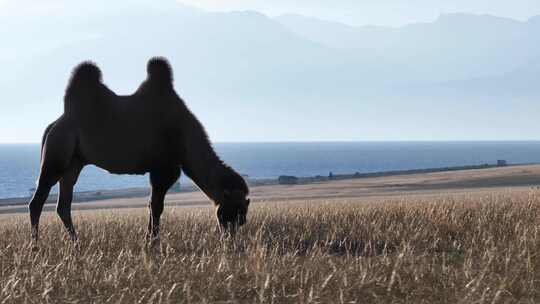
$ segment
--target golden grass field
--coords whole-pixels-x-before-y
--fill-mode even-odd
[[[76,246],[66,240],[61,224],[54,214],[48,213],[43,217],[40,250],[34,253],[30,248],[26,215],[5,215],[0,218],[0,303],[536,303],[540,302],[540,190],[517,189],[438,195],[408,195],[378,198],[310,200],[286,203],[272,202],[254,204],[249,217],[249,222],[234,241],[221,239],[215,230],[215,221],[211,207],[170,208],[165,211],[160,248],[148,249],[143,242],[147,217],[145,209],[104,210],[75,212],[75,219],[81,239]]]

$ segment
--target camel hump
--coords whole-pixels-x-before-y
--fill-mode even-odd
[[[153,57],[148,61],[147,67],[148,79],[151,81],[157,81],[163,83],[171,84],[173,81],[173,72],[170,64],[166,58],[162,57]]]
[[[73,70],[69,83],[68,87],[76,87],[82,85],[89,86],[87,85],[97,84],[102,82],[102,75],[101,71],[97,65],[93,62],[89,61],[85,61],[76,66]]]

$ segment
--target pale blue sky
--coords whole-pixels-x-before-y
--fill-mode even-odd
[[[40,0],[0,0],[0,24],[11,24],[0,28],[0,67],[0,142],[38,142],[46,125],[61,114],[63,91],[71,68],[81,60],[96,60],[104,71],[104,80],[113,90],[125,94],[133,91],[144,77],[146,60],[153,55],[167,55],[174,64],[178,90],[203,123],[214,141],[449,140],[539,140],[540,90],[535,84],[540,68],[540,45],[533,37],[540,35],[540,19],[525,22],[533,16],[540,15],[540,0],[293,0],[122,0],[118,1]],[[292,13],[360,26],[368,24],[396,27],[396,29],[354,29],[322,23],[291,20],[289,25],[274,17]],[[240,14],[210,14],[180,7],[179,3],[209,11],[259,11],[266,17],[251,12]],[[454,16],[448,20],[437,21],[440,15],[457,12],[469,13],[477,16]],[[184,11],[165,20],[158,12]],[[433,22],[420,27],[397,27],[417,22]],[[510,18],[521,22],[479,16],[484,14]],[[352,47],[342,50],[336,41]],[[28,83],[22,90],[18,83]]]
[[[186,0],[177,0],[180,3],[212,11],[255,10],[273,16],[290,13],[295,13],[337,21],[353,25],[377,25],[398,26],[410,23],[432,21],[442,14],[459,12],[479,14],[488,14],[522,20],[540,14],[540,0],[454,0],[450,1],[446,0],[338,0],[334,1],[326,0]],[[96,0],[92,1],[70,0],[0,0],[0,15],[25,14],[58,14],[67,9],[71,9],[83,14],[106,7],[109,8],[124,9],[129,6],[150,4],[156,6],[172,2],[176,0],[122,0],[118,1]]]

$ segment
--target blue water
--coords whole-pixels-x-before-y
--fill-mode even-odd
[[[365,142],[331,143],[222,143],[214,146],[223,159],[241,173],[253,178],[274,178],[280,175],[309,176],[345,173],[415,169],[495,163],[499,159],[504,159],[511,163],[540,163],[540,141],[536,142]],[[0,198],[29,196],[29,188],[34,187],[39,171],[39,145],[0,145]],[[90,166],[85,168],[76,187],[76,191],[87,191],[139,187],[148,185],[147,176],[124,176],[112,175],[95,167]]]

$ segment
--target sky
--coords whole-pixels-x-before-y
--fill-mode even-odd
[[[442,14],[455,12],[492,15],[525,21],[533,16],[540,15],[540,0],[335,0],[160,0],[97,0],[91,1],[69,0],[0,0],[0,19],[23,20],[18,23],[19,28],[0,28],[0,41],[7,41],[3,35],[10,35],[14,42],[0,49],[0,65],[11,73],[0,73],[0,142],[38,142],[47,123],[55,119],[62,110],[61,98],[68,73],[74,62],[87,46],[96,47],[93,43],[83,44],[72,40],[69,26],[63,26],[62,31],[51,30],[54,37],[38,35],[40,27],[55,20],[55,15],[82,16],[102,16],[103,12],[113,15],[131,9],[166,10],[180,3],[209,11],[257,11],[272,17],[284,14],[299,14],[356,26],[375,25],[397,27],[412,23],[433,22]],[[234,119],[224,118],[219,110],[226,102],[219,100],[207,101],[193,93],[188,103],[204,123],[213,141],[273,141],[390,140],[513,140],[540,139],[540,126],[536,118],[540,113],[540,106],[526,99],[487,101],[477,99],[465,102],[461,95],[444,96],[447,100],[443,102],[439,95],[432,99],[428,92],[412,106],[401,96],[379,97],[377,93],[368,92],[361,96],[349,96],[338,101],[343,107],[322,101],[306,106],[311,100],[300,100],[294,96],[261,96],[259,101],[251,95],[242,99],[233,96],[236,107],[230,110]],[[244,47],[240,42],[237,48],[232,47],[220,57],[216,56],[205,57],[208,38],[199,36],[201,49],[189,48],[179,44],[175,54],[179,73],[190,71],[198,72],[199,65],[207,63],[198,78],[204,91],[226,91],[217,80],[208,89],[206,81],[214,68],[217,75],[224,75],[230,68],[225,61],[244,62],[241,53]],[[135,55],[109,59],[116,53],[100,46],[92,55],[100,52],[108,86],[121,93],[130,92],[144,76],[144,63],[147,53],[134,51]],[[286,51],[275,55],[271,52],[259,57],[254,53],[260,50],[258,37],[250,36],[250,29],[260,36],[259,28],[235,29],[231,32],[241,32],[237,39],[249,38],[256,42],[246,47],[246,59],[256,63],[254,69],[238,67],[244,71],[241,78],[230,75],[232,85],[247,81],[247,87],[255,85],[252,90],[271,87],[260,83],[279,81],[269,72],[290,56]],[[59,63],[62,67],[52,71],[61,76],[48,87],[55,93],[46,100],[14,100],[3,95],[2,84],[17,81],[10,78],[12,70],[19,69],[25,78],[36,69],[43,75],[53,70],[47,61]],[[293,50],[297,50],[299,60],[290,66],[300,66],[304,50],[312,51],[313,59],[329,50],[312,44],[310,40],[286,36]],[[486,52],[489,56],[467,57],[461,62],[456,59],[457,64],[474,67],[489,59],[493,52]],[[179,75],[176,79],[183,79],[179,92],[190,94],[198,84],[188,83],[190,75]],[[16,33],[25,26],[25,18],[33,19],[37,29],[19,37]],[[493,66],[506,62],[521,62],[519,56],[509,52],[511,58],[497,59]],[[434,62],[453,73],[453,58],[442,57],[449,62]],[[18,65],[17,60],[7,59],[7,53],[14,58],[22,57],[25,51],[31,59]],[[507,115],[520,118],[502,129],[498,124],[505,121]],[[188,36],[200,35],[201,29],[194,28],[181,32]],[[444,43],[445,36],[431,42],[435,49]],[[322,60],[336,65],[332,59],[340,56],[333,53]],[[373,60],[365,64],[359,58],[350,62],[362,62],[355,70],[361,70]],[[303,84],[308,96],[318,89]],[[289,88],[284,85],[274,91],[280,93],[287,92]],[[539,53],[536,48],[524,47],[534,56]],[[470,103],[475,103],[480,112],[470,111]],[[219,46],[220,40],[215,35],[212,47]],[[108,35],[117,25],[104,27]],[[428,64],[428,72],[420,70],[421,75],[428,75],[432,65]],[[139,73],[136,77],[126,74],[126,70]],[[94,40],[92,32],[82,40]],[[213,33],[211,23],[204,33]],[[275,28],[264,28],[273,36]],[[383,65],[376,62],[370,68],[375,69]],[[469,45],[469,42],[459,42],[457,46]],[[421,63],[434,58],[420,58]],[[411,73],[418,67],[411,63]],[[302,71],[290,69],[299,76]],[[350,85],[349,79],[338,78]],[[17,42],[26,47],[16,48]],[[415,42],[405,47],[414,48]],[[77,18],[70,18],[75,25]],[[293,133],[290,126],[297,126]],[[342,89],[337,81],[335,87]]]
[[[110,9],[125,9],[127,3],[131,5],[144,5],[150,3],[155,6],[168,2],[176,1],[180,3],[212,11],[253,10],[272,16],[277,16],[283,14],[301,14],[358,26],[367,25],[398,26],[412,23],[433,21],[441,14],[458,12],[480,14],[487,14],[521,20],[526,20],[532,16],[540,15],[540,5],[538,0],[451,0],[351,0],[252,0],[142,0],[116,1],[96,0],[92,1],[70,0],[0,0],[0,15],[12,15],[16,14],[29,15],[35,14],[39,15],[44,14],[52,15],[61,13],[68,8],[85,13],[106,7]]]

